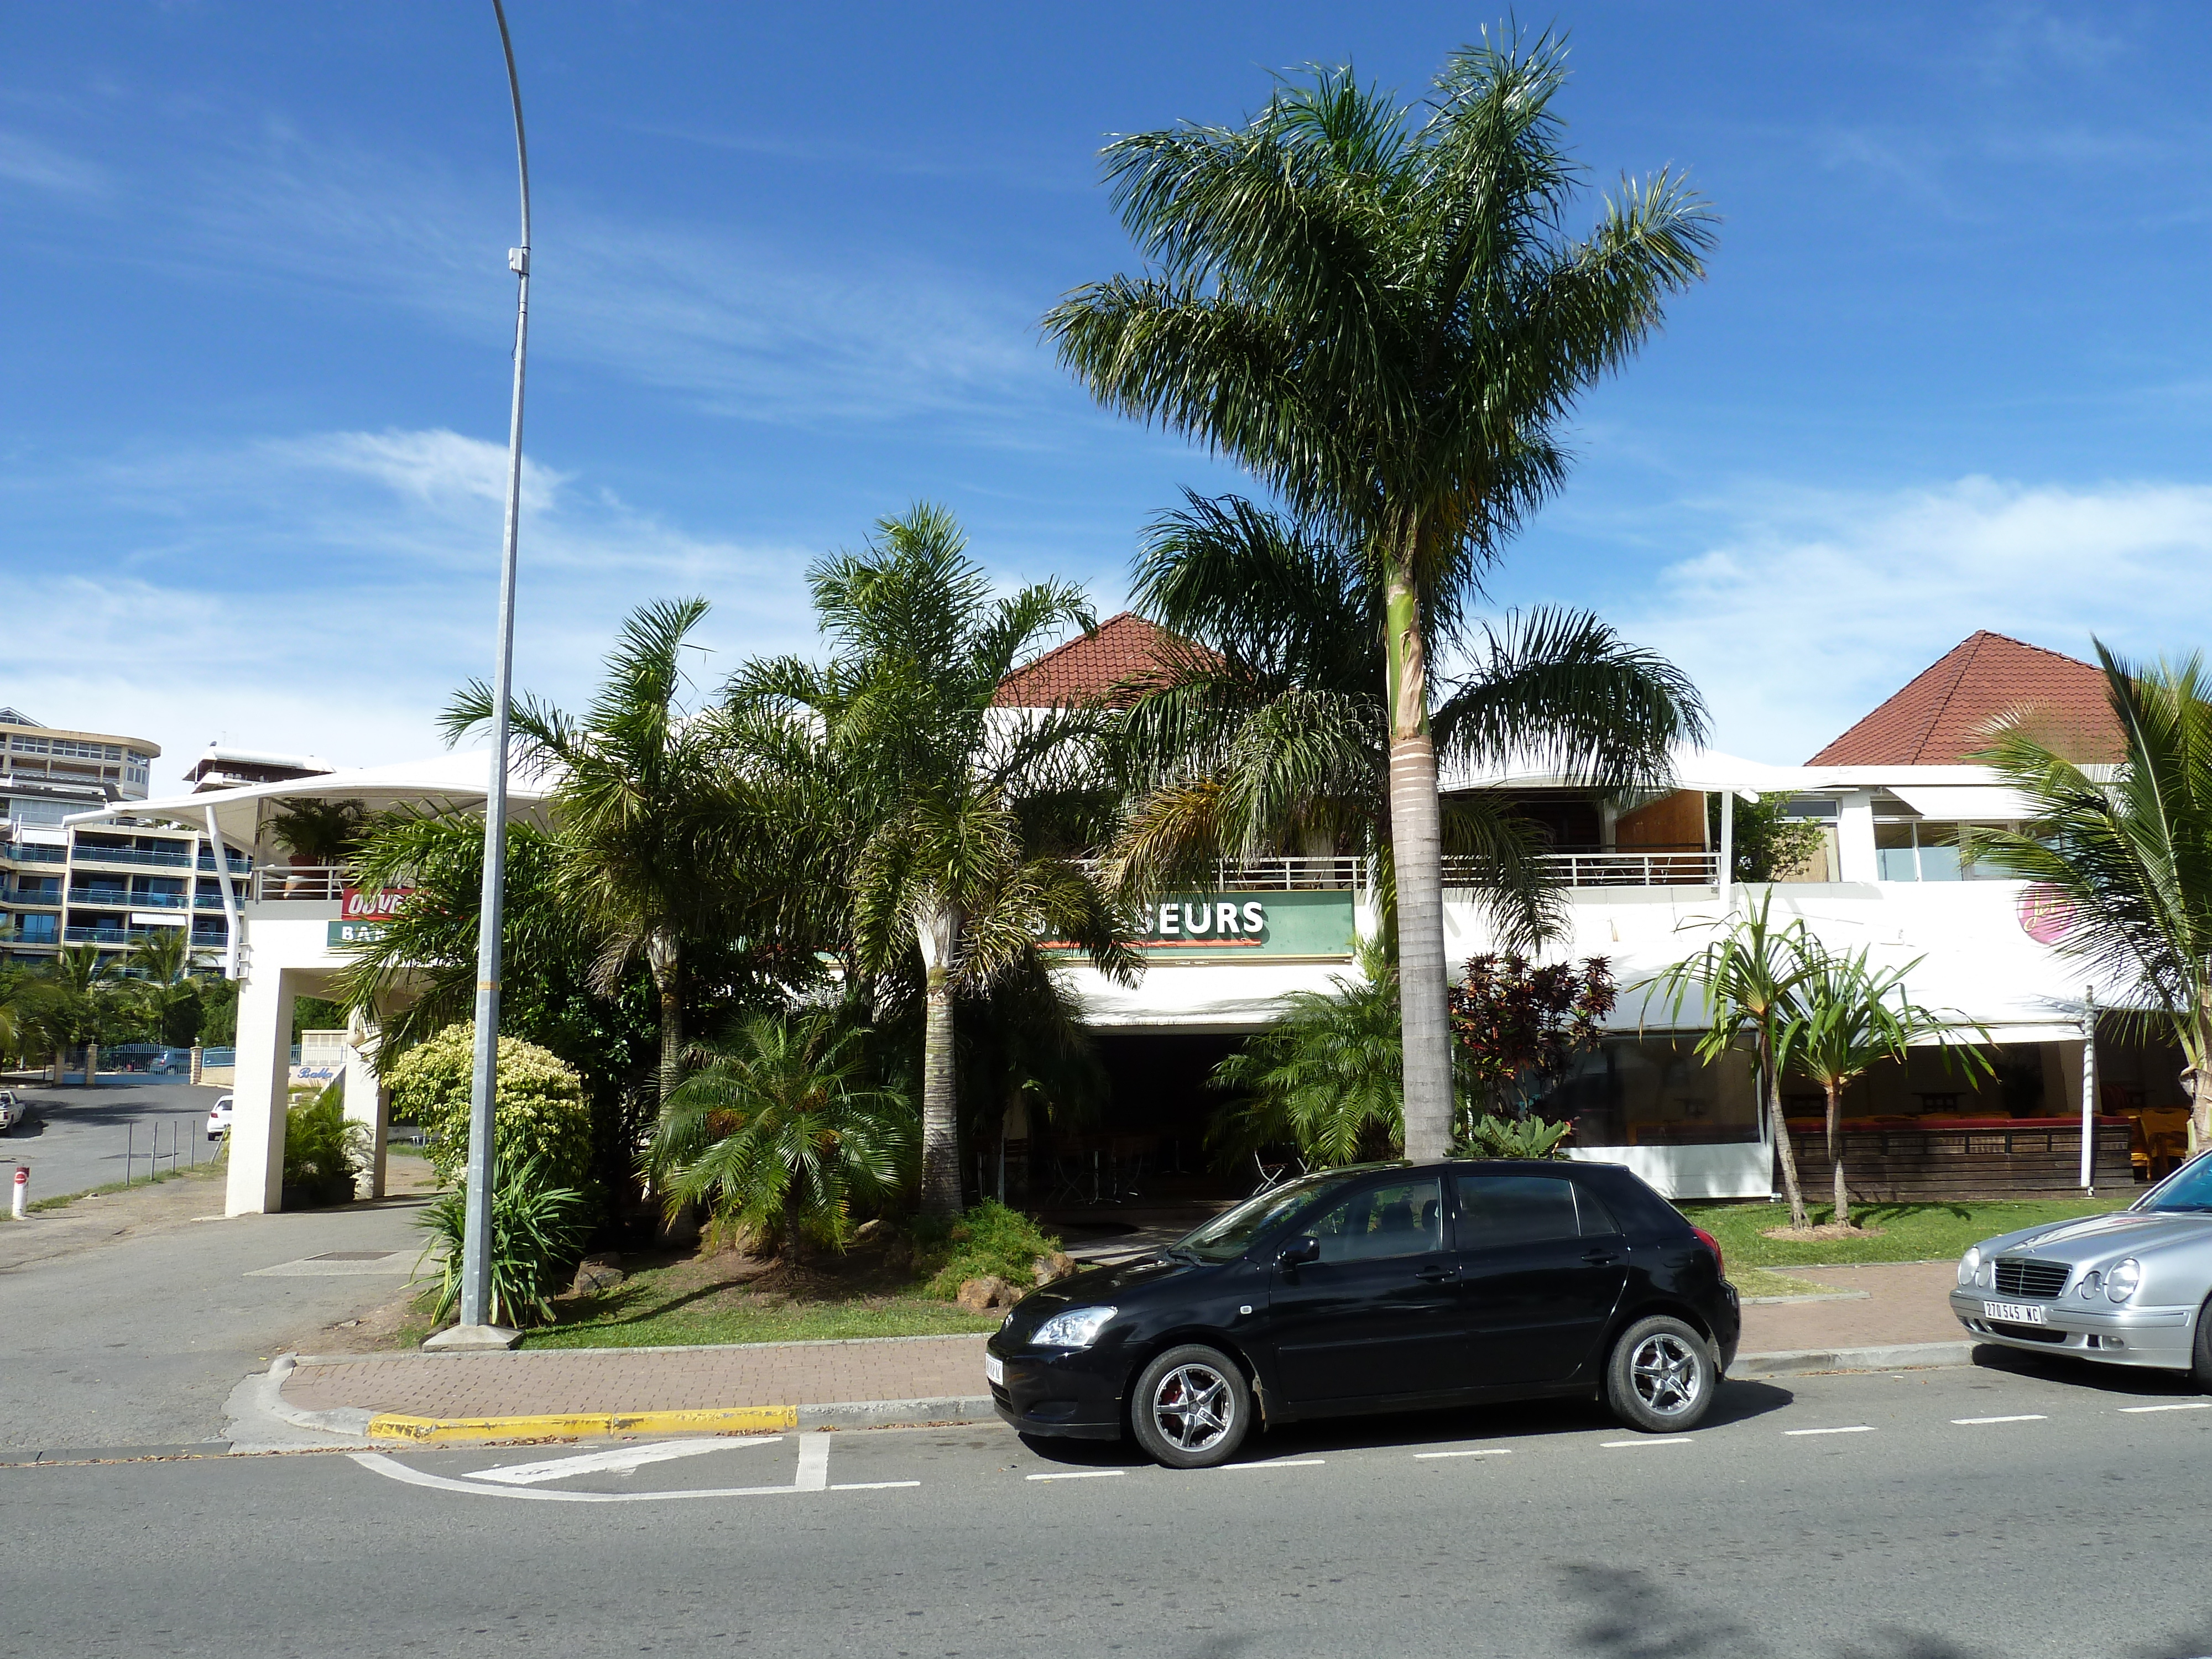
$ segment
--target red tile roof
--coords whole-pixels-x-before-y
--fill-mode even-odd
[[[994,706],[1036,708],[1092,706],[1126,708],[1173,671],[1180,645],[1175,635],[1133,612],[1122,612],[1100,623],[1091,634],[1079,635],[1012,671],[1001,682],[993,700]]]
[[[2124,744],[2100,669],[2078,659],[1987,631],[1978,630],[1810,758],[1811,765],[1958,765],[1984,745],[1990,725],[2014,714],[2027,714],[2035,736],[2070,759],[2084,763],[2116,761]]]

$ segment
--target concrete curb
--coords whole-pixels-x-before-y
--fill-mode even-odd
[[[1976,1344],[1967,1341],[1906,1344],[1820,1350],[1783,1351],[1738,1355],[1728,1375],[1738,1379],[1964,1366],[1971,1364]]]
[[[266,1373],[247,1376],[234,1391],[226,1406],[226,1435],[234,1451],[243,1453],[310,1449],[365,1449],[374,1444],[368,1433],[372,1413],[365,1408],[341,1407],[313,1412],[295,1407],[284,1401],[281,1388],[298,1363],[296,1354],[279,1354]]]
[[[623,1413],[521,1414],[443,1419],[386,1413],[367,1417],[366,1433],[379,1443],[401,1441],[420,1444],[461,1444],[497,1441],[553,1438],[593,1438],[620,1435],[727,1435],[812,1430],[849,1430],[974,1422],[995,1416],[988,1395]],[[331,1413],[297,1413],[301,1416],[326,1417]]]

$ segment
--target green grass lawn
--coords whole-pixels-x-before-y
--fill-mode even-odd
[[[1742,1270],[1823,1264],[1916,1261],[1955,1257],[1983,1238],[2045,1223],[2124,1208],[2140,1189],[2124,1188],[2095,1199],[1854,1205],[1853,1221],[1881,1233],[1863,1237],[1796,1242],[1765,1238],[1764,1231],[1787,1224],[1786,1207],[1769,1202],[1680,1205],[1691,1223],[1711,1231],[1723,1248],[1730,1277],[1742,1285]],[[1832,1212],[1832,1206],[1808,1205],[1812,1223],[1824,1224]]]
[[[1731,1257],[1728,1264],[1729,1278],[1744,1297],[1792,1297],[1834,1294],[1832,1287],[1779,1273],[1765,1267],[1752,1265],[1741,1265]]]
[[[805,1298],[757,1297],[731,1287],[702,1283],[693,1264],[639,1272],[620,1285],[562,1311],[560,1323],[528,1331],[521,1346],[543,1348],[713,1345],[988,1332],[997,1328],[1000,1316],[968,1314],[951,1304],[901,1291]]]

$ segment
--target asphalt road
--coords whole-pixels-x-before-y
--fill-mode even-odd
[[[1317,1428],[1266,1437],[1239,1467],[1186,1474],[1139,1465],[1115,1448],[1044,1456],[995,1426],[673,1443],[682,1455],[624,1470],[568,1463],[605,1444],[0,1468],[0,1655],[684,1654],[1231,1656],[1598,1656],[1601,1659],[2176,1659],[2212,1653],[2212,1595],[2203,1566],[2212,1536],[2212,1402],[2163,1380],[2076,1373],[2034,1360],[2008,1368],[1731,1383],[1714,1422],[1681,1441],[1626,1435],[1590,1407],[1528,1407]]]
[[[9,1085],[34,1109],[38,1121],[0,1138],[0,1182],[12,1181],[15,1163],[29,1166],[33,1200],[82,1192],[124,1180],[128,1153],[132,1176],[142,1179],[150,1172],[149,1154],[158,1143],[160,1167],[166,1171],[173,1158],[181,1165],[207,1162],[220,1148],[205,1139],[206,1113],[226,1090],[155,1076],[105,1075],[94,1088]]]

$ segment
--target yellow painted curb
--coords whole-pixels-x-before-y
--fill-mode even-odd
[[[733,1433],[787,1431],[797,1428],[798,1408],[791,1405],[609,1413],[524,1415],[440,1419],[392,1413],[373,1416],[367,1429],[370,1437],[432,1443],[544,1437],[581,1437],[627,1433]]]

